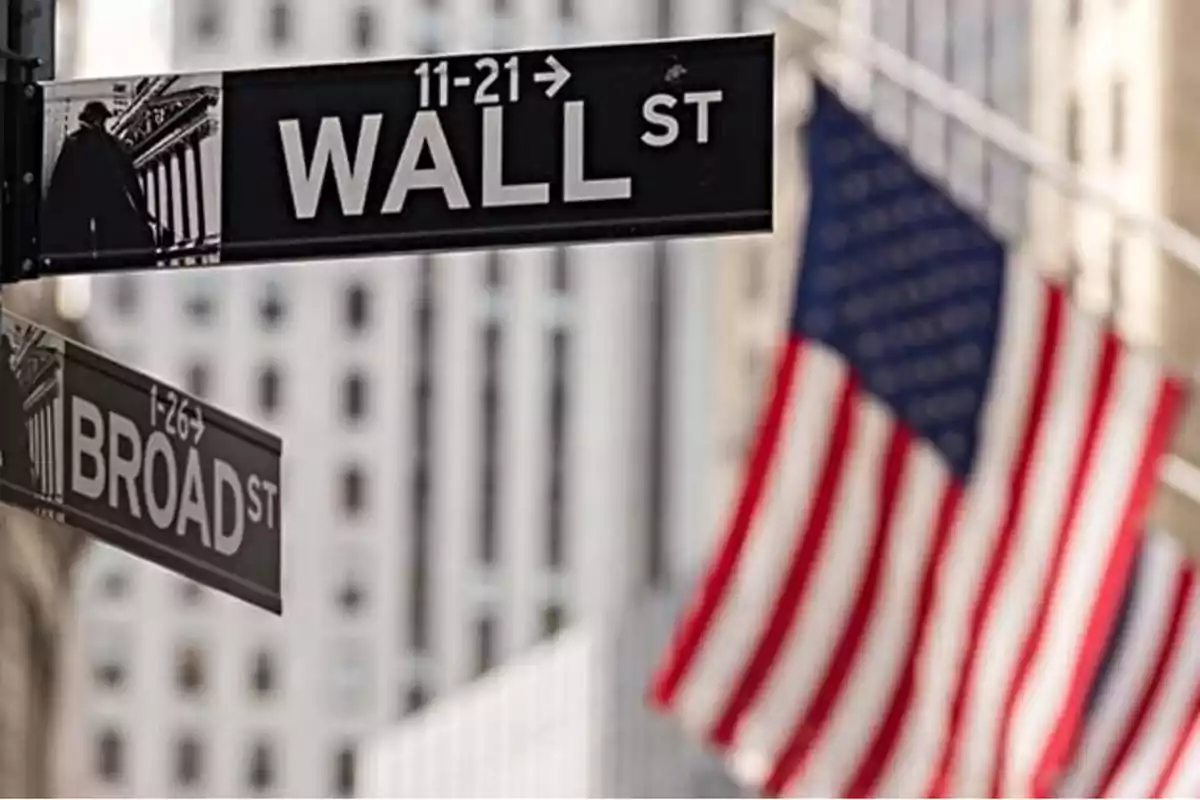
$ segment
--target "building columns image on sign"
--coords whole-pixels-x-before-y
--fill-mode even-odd
[[[42,252],[67,255],[77,265],[95,264],[98,269],[121,268],[131,263],[151,267],[215,265],[220,238],[219,213],[220,148],[217,133],[220,114],[220,74],[190,76],[151,76],[127,80],[80,81],[49,85],[45,93],[43,167]]]

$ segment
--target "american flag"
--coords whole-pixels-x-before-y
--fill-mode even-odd
[[[1126,346],[1103,322],[1073,308],[1062,290],[1025,265],[1010,263],[1003,244],[818,81],[806,133],[811,194],[792,318],[731,520],[651,683],[651,702],[725,757],[735,777],[767,794],[843,796],[1045,795],[1053,791],[1074,748],[1088,696],[1130,574],[1144,513],[1184,387],[1148,355]]]
[[[1132,581],[1127,592],[1121,620],[1111,640],[1105,668],[1093,689],[1091,708],[1078,741],[1077,754],[1059,794],[1071,797],[1196,797],[1200,792],[1200,596],[1194,560],[1175,539],[1164,535],[1146,536]]]

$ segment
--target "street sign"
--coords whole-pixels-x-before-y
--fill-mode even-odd
[[[126,367],[38,325],[4,311],[0,341],[0,500],[81,530],[206,585],[276,613],[281,613],[280,438],[239,420],[175,388]]]
[[[41,240],[38,275],[119,269],[209,265],[452,249],[770,231],[773,208],[774,36],[767,34],[472,54],[271,69],[47,83],[44,90]]]

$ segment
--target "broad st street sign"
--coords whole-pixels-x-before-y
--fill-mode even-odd
[[[770,34],[428,57],[416,59],[44,84],[41,239],[36,276],[115,269],[213,265],[268,260],[293,260],[399,252],[766,231],[772,227],[773,176],[774,37]]]
[[[134,554],[275,613],[281,613],[280,439],[14,314],[3,312],[0,354],[0,500],[79,529]]]

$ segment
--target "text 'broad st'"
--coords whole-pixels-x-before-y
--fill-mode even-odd
[[[43,272],[75,272],[109,267],[194,265],[363,254],[770,230],[772,222],[774,43],[772,35],[754,35],[176,76],[126,81],[50,84],[46,91],[47,132]],[[101,209],[102,182],[78,165],[73,142],[89,135],[116,137],[129,155],[136,183],[120,190],[148,210],[138,219],[124,219],[115,193]]]
[[[0,490],[5,501],[81,530],[202,583],[277,613],[281,611],[280,439],[232,417],[176,389],[123,366],[35,324],[5,312],[0,340],[0,399],[8,410],[0,434]]]

